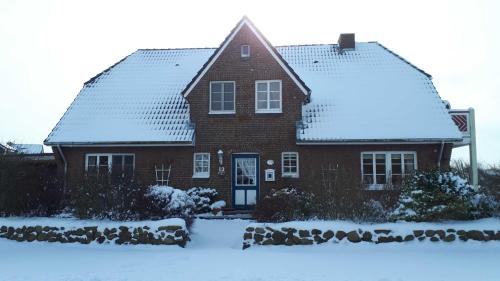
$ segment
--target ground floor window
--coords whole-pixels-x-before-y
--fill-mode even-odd
[[[210,174],[210,154],[208,153],[196,153],[194,154],[193,167],[193,177],[196,178],[209,178]]]
[[[112,179],[116,181],[125,179],[129,179],[133,178],[135,165],[135,158],[134,154],[86,154],[86,164],[85,168],[88,175],[101,176],[110,175]]]
[[[299,175],[299,171],[298,167],[299,163],[298,153],[296,152],[283,152],[282,155],[282,176],[285,177],[298,177]]]
[[[399,186],[401,183],[404,176],[409,174],[416,169],[416,152],[364,152],[361,154],[362,168],[362,183],[370,189],[381,189],[387,186]]]

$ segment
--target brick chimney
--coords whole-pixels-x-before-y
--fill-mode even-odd
[[[353,33],[343,33],[341,34],[340,35],[338,41],[339,48],[342,49],[354,49],[355,47],[355,34]]]

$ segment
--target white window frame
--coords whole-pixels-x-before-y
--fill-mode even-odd
[[[404,162],[404,154],[412,154],[414,161],[414,170],[418,169],[418,165],[417,154],[415,151],[367,151],[365,152],[361,152],[360,156],[361,168],[361,183],[367,186],[367,189],[372,190],[380,190],[387,186],[392,186],[392,161],[391,154],[401,154],[401,176],[406,175],[405,171]],[[385,166],[386,170],[385,172],[386,180],[386,184],[378,184],[376,181],[376,154],[385,154]],[[364,180],[365,172],[364,174],[363,156],[366,154],[372,154],[372,173],[369,175],[373,175],[373,184],[364,184]]]
[[[210,176],[210,153],[194,153],[193,158],[193,178],[209,178]],[[203,155],[208,156],[208,171],[206,172],[196,172],[196,158],[198,155],[203,156]]]
[[[93,156],[97,157],[97,167],[99,167],[99,161],[100,157],[105,156],[109,157],[108,158],[108,172],[111,173],[112,167],[112,156],[132,156],[133,158],[133,170],[135,174],[135,154],[131,153],[87,153],[89,154],[85,154],[85,171],[88,172],[89,157]],[[97,173],[99,173],[99,168],[97,168]]]
[[[251,52],[250,45],[246,44],[242,45],[241,45],[240,49],[240,53],[242,58],[246,58],[250,57]],[[245,48],[248,48],[248,52],[246,54],[244,51]]]
[[[209,114],[235,114],[236,112],[236,82],[234,81],[210,81],[209,86]],[[233,83],[233,101],[234,107],[233,105],[233,110],[212,110],[212,84],[214,84],[215,83],[222,83],[220,84],[227,83]],[[224,104],[224,98],[221,103]]]
[[[256,80],[255,83],[255,112],[258,113],[282,113],[282,80]],[[279,108],[271,109],[270,108],[270,84],[273,82],[279,82]],[[261,83],[267,83],[267,108],[265,109],[259,109],[258,106],[258,84]]]
[[[299,178],[299,154],[298,152],[288,151],[286,152],[282,152],[281,159],[281,167],[282,177],[287,178]],[[296,158],[296,173],[285,172],[285,164],[284,166],[285,159],[284,159],[286,154],[295,154]]]

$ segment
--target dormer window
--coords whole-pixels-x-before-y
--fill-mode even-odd
[[[209,114],[235,114],[235,81],[210,81],[210,103]]]
[[[256,113],[282,113],[282,91],[281,80],[259,80],[261,81],[256,81],[255,86],[256,93],[255,97],[255,101]]]
[[[248,45],[241,45],[241,56],[242,58],[246,58],[250,57],[250,46]]]

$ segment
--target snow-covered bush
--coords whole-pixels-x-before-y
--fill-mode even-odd
[[[289,187],[276,190],[272,189],[269,194],[260,200],[254,209],[253,216],[257,221],[268,222],[281,222],[293,220],[304,220],[310,218],[314,212],[313,203],[314,194],[295,188]]]
[[[199,214],[200,213],[206,213],[211,211],[211,206],[215,201],[216,197],[218,196],[218,192],[215,189],[211,188],[197,187],[193,187],[187,191],[187,195],[189,195],[195,204],[195,213]]]
[[[497,204],[494,199],[486,194],[482,188],[475,188],[464,179],[453,172],[445,172],[433,171],[429,172],[417,171],[414,176],[408,178],[404,181],[401,194],[396,207],[391,214],[391,219],[398,220],[424,221],[443,220],[459,220],[474,219],[484,217],[491,216],[497,206]]]
[[[194,214],[196,209],[196,204],[186,191],[185,191],[168,186],[157,185],[149,186],[146,197],[149,201],[149,215],[155,218],[178,217],[188,217]]]
[[[210,207],[211,212],[216,215],[221,214],[221,212],[222,208],[226,207],[226,202],[224,200],[220,200],[211,204]]]

